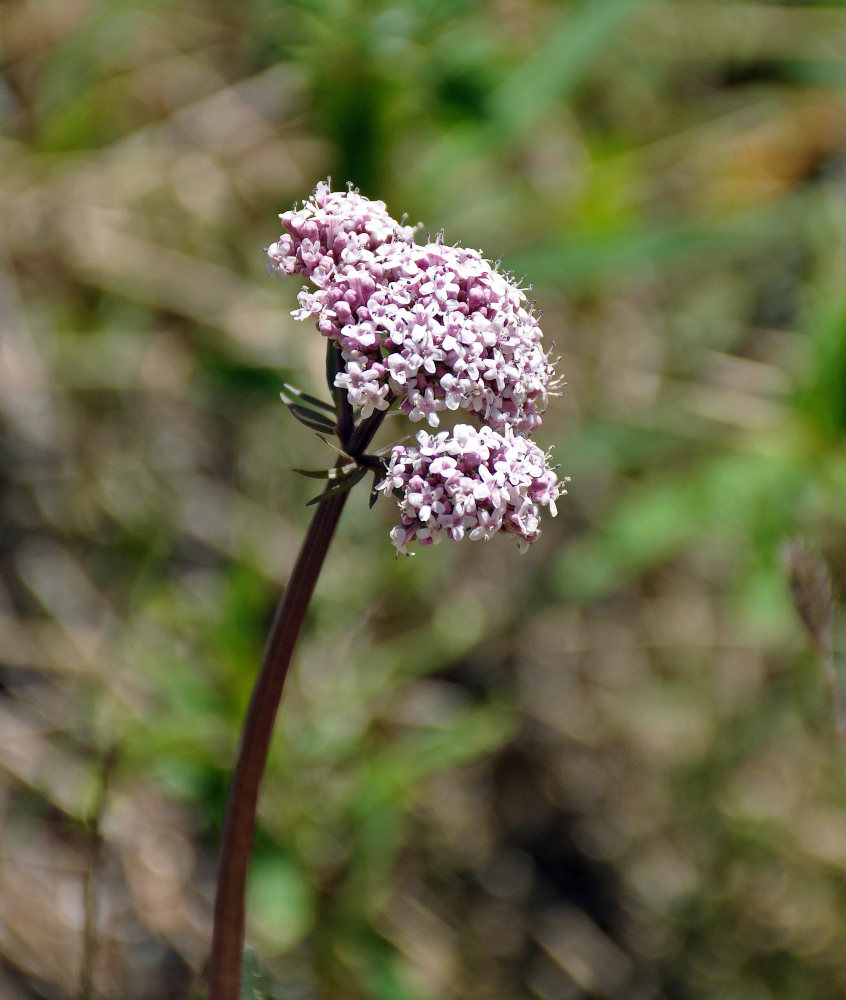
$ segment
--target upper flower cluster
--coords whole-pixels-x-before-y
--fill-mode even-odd
[[[382,202],[370,202],[356,192],[331,193],[323,183],[303,208],[280,216],[288,232],[267,250],[277,272],[304,274],[317,289],[301,291],[297,319],[316,318],[319,330],[341,346],[346,369],[337,376],[336,385],[347,390],[351,403],[366,415],[388,407],[392,396],[400,399],[400,409],[414,421],[424,419],[438,427],[440,411],[462,409],[478,415],[487,425],[527,433],[539,425],[555,372],[541,345],[541,331],[521,289],[475,251],[434,242],[421,247],[412,242],[413,229],[390,219]]]
[[[415,228],[392,219],[383,202],[367,200],[356,191],[333,192],[322,182],[302,208],[280,215],[286,232],[267,250],[275,270],[281,274],[302,274],[314,288],[300,291],[297,319],[315,318],[319,331],[339,345],[345,365],[334,380],[365,418],[399,400],[399,408],[416,422],[422,419],[437,428],[442,411],[465,410],[510,443],[497,460],[501,465],[522,453],[521,438],[540,424],[550,390],[555,386],[553,365],[542,348],[540,328],[522,289],[475,250],[445,245],[440,238],[421,246],[414,243]],[[515,533],[527,543],[537,535],[537,524],[517,502],[512,509],[523,513],[488,517],[485,506],[469,537],[489,537],[493,530]],[[403,531],[396,529],[392,537],[403,552],[410,538],[437,540],[447,528],[434,528],[429,516],[424,527],[410,530],[408,494],[403,507]],[[551,503],[562,489],[537,448],[531,445],[551,479],[543,503]],[[448,526],[449,537],[459,538],[470,525],[466,503],[459,518]],[[457,437],[437,435],[442,447],[454,448]],[[477,463],[463,478],[481,475],[486,465]]]

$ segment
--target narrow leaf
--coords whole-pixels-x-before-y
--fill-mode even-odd
[[[335,445],[321,434],[317,434],[320,440],[341,457],[353,459],[348,453]]]
[[[326,368],[326,377],[327,385],[333,399],[337,402],[339,390],[335,385],[335,377],[341,369],[341,363],[340,352],[332,340],[327,342]]]
[[[334,433],[335,425],[321,414],[317,412],[298,405],[291,405],[289,408],[295,418],[305,425],[316,431],[326,433]]]
[[[289,384],[285,383],[284,386],[287,391],[310,405],[321,408],[334,415],[335,411],[335,406],[316,397],[306,393]]]
[[[341,467],[334,467],[327,470],[308,470],[296,468],[293,471],[305,477],[313,479],[336,480],[351,473],[356,468],[356,464],[351,464]]]
[[[348,491],[362,479],[366,475],[368,470],[365,468],[357,468],[355,471],[347,476],[336,485],[328,489],[308,502],[305,506],[309,506],[334,496],[342,494]]]
[[[280,393],[283,402],[288,408],[295,418],[308,427],[319,432],[334,434],[336,429],[333,421],[320,412],[292,402],[284,393]]]
[[[384,480],[384,470],[374,470],[373,477],[373,482],[371,488],[369,500],[369,508],[372,509],[378,499],[379,495],[378,487]]]

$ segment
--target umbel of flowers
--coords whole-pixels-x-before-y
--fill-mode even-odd
[[[539,507],[548,507],[554,516],[556,498],[565,492],[545,453],[527,437],[539,425],[549,394],[557,386],[552,363],[543,349],[541,331],[523,290],[475,250],[444,244],[441,237],[422,246],[414,242],[415,228],[391,218],[383,202],[369,200],[353,189],[334,193],[324,181],[301,207],[280,215],[285,231],[268,250],[273,269],[281,275],[300,274],[311,283],[300,292],[296,319],[314,319],[320,332],[339,347],[344,365],[334,379],[363,419],[396,403],[409,418],[438,428],[443,411],[464,411],[481,425],[459,424],[450,432],[418,433],[416,447],[394,446],[387,461],[387,473],[380,489],[399,498],[401,522],[390,534],[398,550],[405,553],[411,541],[427,546],[445,539],[486,539],[499,532],[514,535],[523,550],[538,536]]]

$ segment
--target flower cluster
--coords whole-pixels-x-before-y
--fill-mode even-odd
[[[273,268],[280,274],[302,274],[314,288],[300,291],[297,319],[314,318],[321,333],[339,346],[344,364],[334,381],[365,418],[398,400],[401,412],[437,428],[442,412],[463,410],[483,422],[481,432],[462,424],[461,441],[496,456],[497,472],[484,460],[462,466],[462,478],[487,483],[503,473],[503,463],[517,463],[496,496],[471,508],[461,486],[442,523],[423,505],[428,516],[412,515],[412,484],[429,466],[423,448],[454,449],[458,434],[419,435],[420,449],[394,448],[388,481],[398,480],[391,488],[404,490],[403,525],[391,535],[401,552],[413,537],[425,545],[444,536],[486,538],[497,531],[516,534],[527,545],[537,534],[537,503],[551,505],[562,490],[543,453],[524,437],[539,425],[548,395],[556,385],[553,366],[542,346],[540,328],[522,289],[475,250],[445,245],[441,238],[422,246],[414,243],[415,228],[392,219],[383,202],[368,200],[352,189],[338,194],[322,182],[304,205],[280,216],[286,231],[268,250]],[[532,476],[524,470],[539,463],[540,473]]]
[[[459,423],[451,434],[445,431],[432,435],[423,430],[418,433],[416,449],[398,445],[392,450],[386,478],[381,487],[386,492],[397,491],[400,497],[401,524],[392,530],[391,537],[399,552],[407,553],[406,547],[413,539],[423,546],[439,543],[444,537],[459,541],[466,533],[471,540],[488,539],[499,532],[515,535],[523,552],[539,533],[539,508],[546,505],[555,516],[557,498],[561,491],[555,472],[549,467],[545,453],[528,438],[517,435],[508,427],[501,434],[486,425],[479,429]]]
[[[434,242],[422,247],[412,243],[413,229],[391,220],[382,202],[370,202],[356,192],[331,193],[323,183],[303,208],[280,216],[288,232],[267,250],[277,272],[304,274],[317,289],[301,291],[298,319],[314,317],[321,332],[341,346],[345,367],[335,384],[348,392],[351,403],[368,416],[375,410],[387,409],[392,398],[400,398],[400,409],[414,421],[425,418],[432,427],[438,426],[440,411],[464,409],[495,428],[509,427],[526,434],[539,425],[555,372],[542,348],[540,327],[525,303],[525,293],[475,251]]]

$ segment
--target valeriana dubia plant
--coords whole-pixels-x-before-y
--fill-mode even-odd
[[[319,573],[350,488],[371,473],[371,504],[382,494],[397,499],[400,521],[390,534],[398,553],[409,554],[408,545],[428,546],[444,540],[486,540],[499,533],[513,536],[523,552],[538,537],[540,508],[556,513],[555,501],[565,490],[547,455],[530,438],[557,384],[552,363],[542,346],[541,331],[523,290],[478,252],[436,240],[423,245],[415,243],[415,228],[392,219],[382,201],[371,201],[352,188],[336,193],[322,182],[302,207],[280,215],[285,231],[268,250],[272,268],[280,275],[298,274],[310,283],[300,293],[296,319],[313,321],[327,341],[327,381],[332,402],[322,401],[288,385],[282,399],[296,417],[326,439],[336,438],[339,457],[332,470],[302,473],[326,480],[328,487],[310,502],[318,506],[273,622],[263,661],[244,724],[223,833],[215,914],[210,997],[214,1000],[239,1000],[244,929],[244,895],[254,834],[259,790],[273,727],[291,657]],[[436,429],[446,411],[461,412],[473,421],[432,433],[421,429],[413,446],[396,444],[385,453],[372,454],[367,450],[391,407]]]

